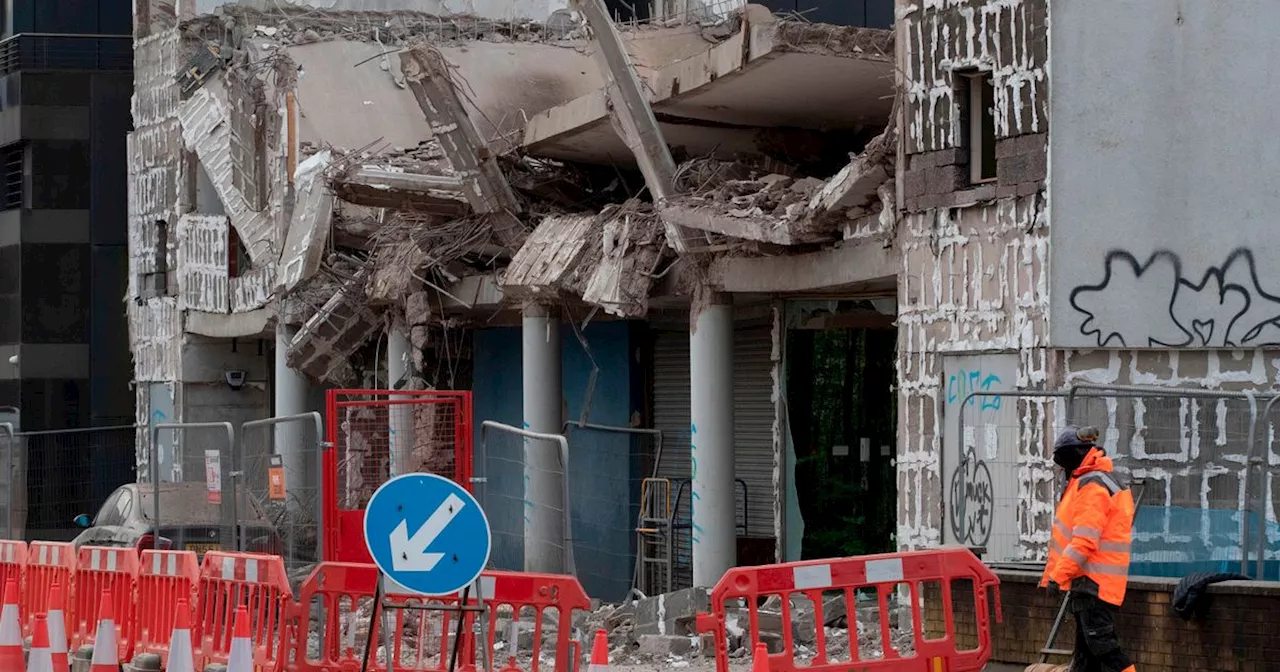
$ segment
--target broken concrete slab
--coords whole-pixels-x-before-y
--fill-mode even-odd
[[[805,212],[803,204],[792,204],[798,211],[779,218],[767,215],[757,208],[725,212],[721,209],[684,202],[673,202],[660,205],[660,214],[664,222],[704,231],[722,234],[744,239],[786,246],[831,240],[834,236],[802,231],[794,224]]]
[[[760,128],[851,129],[887,121],[892,107],[894,54],[892,30],[843,27],[777,19],[763,7],[748,5],[735,35],[693,56],[654,70],[645,80],[648,97],[669,145],[683,146],[690,155],[732,156],[737,153],[758,153],[756,142]],[[622,134],[611,125],[607,90],[602,89],[533,116],[525,128],[523,146],[534,155],[605,165],[619,161],[635,162]]]
[[[654,284],[658,267],[666,255],[662,237],[664,229],[656,223],[652,212],[637,212],[634,207],[625,206],[610,213],[601,231],[602,252],[594,271],[582,291],[583,302],[602,307],[606,313],[626,318],[638,318],[647,315],[649,294]]]
[[[698,613],[707,613],[710,609],[710,600],[709,591],[704,588],[692,588],[638,600],[634,606],[634,632],[636,636],[648,634],[657,635],[675,635],[688,637],[696,635],[696,618]]]
[[[656,635],[646,634],[638,637],[638,653],[643,656],[658,657],[668,657],[672,656],[681,657],[691,655],[698,647],[698,641],[697,637],[671,635]]]
[[[439,51],[427,45],[420,45],[401,54],[401,64],[407,86],[411,90],[431,127],[432,133],[442,148],[456,174],[469,185],[463,193],[476,213],[506,212],[519,213],[522,207],[501,169],[496,158],[470,118],[446,61]]]
[[[334,193],[339,198],[350,203],[370,207],[412,210],[418,212],[452,218],[465,215],[472,210],[463,191],[464,181],[455,175],[414,174],[393,166],[362,165],[353,167],[333,180]]]
[[[319,268],[329,237],[333,213],[333,195],[325,182],[324,173],[332,158],[330,151],[324,150],[304,160],[295,171],[295,199],[279,264],[279,272],[277,278],[277,291],[284,293],[292,290],[301,282],[313,276]]]
[[[571,287],[579,274],[591,273],[595,268],[584,268],[583,258],[592,242],[599,239],[591,233],[597,228],[598,217],[595,213],[546,217],[537,227],[514,256],[502,279],[502,290],[510,297],[514,298],[556,294]]]
[[[230,126],[230,110],[221,78],[214,78],[193,93],[179,108],[179,117],[185,146],[194,152],[211,181],[224,209],[253,262],[275,261],[280,254],[276,242],[275,211],[273,207],[256,210],[252,208],[242,192],[235,184],[233,172],[232,142]]]
[[[841,246],[801,255],[764,257],[722,257],[712,263],[709,278],[712,286],[719,291],[763,294],[832,289],[861,288],[869,289],[883,287],[888,291],[894,291],[898,270],[898,253],[877,243],[846,241]]]

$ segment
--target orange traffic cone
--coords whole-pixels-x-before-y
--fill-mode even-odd
[[[769,672],[770,667],[769,662],[769,653],[766,645],[762,643],[757,643],[754,649],[752,665],[752,672]]]
[[[174,628],[169,645],[167,672],[194,672],[195,666],[191,634],[191,620],[190,609],[186,600],[180,599],[176,606],[177,614]]]
[[[52,586],[49,599],[49,611],[47,617],[47,626],[50,645],[52,672],[69,672],[69,664],[68,641],[66,630],[63,593],[60,584],[55,581]]]
[[[18,593],[18,583],[11,578],[5,585],[3,606],[0,610],[0,670],[22,670],[24,662],[23,642],[19,612]]]
[[[120,668],[112,595],[110,589],[104,589],[99,614],[99,618],[91,663],[90,672],[119,672]]]
[[[606,672],[609,668],[608,653],[609,649],[607,632],[603,629],[598,629],[595,635],[591,658],[588,668],[588,672]]]
[[[39,614],[34,617],[33,636],[28,663],[27,672],[53,672],[52,654],[50,648],[49,628],[45,614]]]
[[[252,643],[250,637],[250,626],[248,613],[246,607],[242,605],[236,608],[230,653],[226,672],[254,672],[253,661]]]

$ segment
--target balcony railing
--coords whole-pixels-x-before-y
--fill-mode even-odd
[[[58,71],[77,70],[127,72],[133,69],[133,56],[132,37],[127,35],[87,35],[26,33],[12,36],[0,42],[0,76],[19,71],[54,70]]]

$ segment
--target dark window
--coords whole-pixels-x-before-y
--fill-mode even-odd
[[[23,343],[88,343],[90,277],[89,245],[39,244],[22,245],[22,273]]]
[[[21,98],[24,104],[38,106],[89,106],[91,93],[91,75],[85,73],[25,72],[20,75]]]
[[[965,71],[955,73],[955,84],[956,102],[959,107],[959,116],[961,144],[968,152],[970,182],[975,184],[996,179],[994,92],[992,73],[988,71]]]
[[[61,141],[30,141],[29,146],[31,170],[31,193],[30,207],[34,209],[88,209],[90,205],[90,176],[89,145],[87,141],[65,140]]]

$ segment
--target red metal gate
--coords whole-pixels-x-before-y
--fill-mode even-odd
[[[389,478],[392,458],[392,417],[414,428],[410,462],[397,468],[400,473],[416,472],[437,474],[451,479],[471,491],[473,470],[472,393],[468,391],[328,390],[326,408],[326,439],[328,446],[324,455],[323,497],[325,514],[324,561],[372,563],[363,534],[364,508],[376,489]]]

